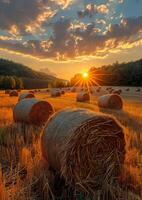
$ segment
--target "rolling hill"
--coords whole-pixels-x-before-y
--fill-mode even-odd
[[[0,76],[15,76],[22,79],[23,83],[25,88],[31,88],[29,89],[36,88],[44,88],[48,87],[49,84],[53,84],[56,82],[65,82],[65,80],[59,79],[57,77],[50,75],[47,74],[42,72],[36,71],[28,67],[18,63],[15,63],[15,62],[3,59],[0,59]]]

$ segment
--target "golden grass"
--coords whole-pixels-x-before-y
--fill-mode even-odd
[[[35,200],[56,199],[54,195],[54,191],[50,188],[49,183],[50,181],[52,184],[53,177],[51,173],[47,170],[48,163],[41,161],[40,138],[40,132],[42,131],[42,127],[38,129],[39,135],[37,134],[37,130],[30,127],[29,130],[25,129],[26,134],[21,134],[22,129],[13,123],[12,110],[18,99],[17,97],[10,97],[4,94],[4,92],[0,92],[0,200]],[[120,178],[120,182],[122,190],[127,188],[129,192],[129,197],[127,196],[126,200],[133,199],[141,199],[142,195],[142,103],[139,97],[131,98],[130,93],[129,96],[124,95],[124,107],[123,111],[101,110],[101,112],[108,113],[114,116],[121,122],[124,127],[126,135],[126,145],[127,150],[124,167],[123,174]],[[48,100],[54,107],[56,111],[68,107],[75,107],[88,108],[95,111],[100,111],[97,105],[97,100],[98,96],[91,96],[91,103],[79,103],[75,101],[76,93],[68,93],[57,98],[52,98],[46,93],[37,93],[36,97],[43,100]],[[10,125],[16,127],[13,134],[9,133],[11,129],[7,129],[5,128]],[[65,188],[62,189],[62,194],[66,196]],[[70,197],[65,199],[71,199]]]

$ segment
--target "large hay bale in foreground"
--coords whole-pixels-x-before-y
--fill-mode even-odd
[[[77,102],[83,102],[90,101],[90,97],[89,93],[85,92],[81,92],[77,94],[76,98]]]
[[[40,125],[46,122],[50,116],[52,113],[53,115],[53,108],[50,103],[49,103],[45,101],[38,100],[34,98],[28,98],[30,99],[25,99],[18,102],[15,106],[13,110],[13,114],[14,120],[15,122],[26,123],[31,124]]]
[[[17,97],[18,96],[18,92],[15,90],[11,90],[13,91],[10,91],[9,96],[11,97],[15,97],[13,96]]]
[[[119,95],[115,94],[109,94],[101,96],[100,96],[98,100],[98,106],[102,108],[117,109],[122,109],[123,105],[123,103],[122,99]]]
[[[124,161],[125,153],[125,141],[123,131],[121,127],[112,117],[95,113],[89,110],[85,109],[67,109],[62,111],[55,114],[49,121],[45,128],[41,139],[42,155],[47,161],[50,167],[61,174],[69,184],[79,186],[83,189],[84,188],[89,191],[102,186],[103,182],[108,181],[112,178],[116,179],[120,175],[121,167]]]
[[[35,95],[32,93],[24,93],[20,95],[18,101],[20,101],[27,98],[35,98]]]
[[[57,97],[61,96],[61,92],[58,90],[53,89],[52,91],[51,89],[51,97]]]

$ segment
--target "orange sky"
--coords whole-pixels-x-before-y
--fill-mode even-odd
[[[36,70],[53,73],[57,75],[58,78],[69,79],[74,76],[74,74],[88,70],[92,66],[98,67],[104,65],[111,64],[117,61],[120,63],[123,62],[133,61],[142,58],[142,14],[141,10],[142,6],[142,1],[126,0],[75,0],[54,0],[50,1],[40,0],[0,0],[0,58],[5,58],[28,66]]]
[[[59,61],[43,60],[29,56],[24,55],[13,52],[6,50],[0,50],[0,57],[1,57],[15,61],[26,65],[36,70],[45,69],[43,68],[48,68],[49,70],[57,75],[57,77],[65,79],[69,79],[74,76],[75,73],[87,71],[90,67],[94,66],[98,67],[107,64],[112,64],[112,63],[117,61],[122,62],[126,62],[134,60],[141,59],[142,57],[142,53],[141,55],[142,49],[142,45],[138,45],[138,46],[115,53],[111,53],[107,56],[103,58],[92,57],[83,57],[79,59],[77,60],[79,61],[71,61],[71,60],[64,62]]]

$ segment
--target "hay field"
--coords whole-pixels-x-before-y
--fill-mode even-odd
[[[46,168],[44,163],[46,162],[41,158],[40,141],[40,134],[42,131],[43,127],[36,128],[31,126],[28,126],[23,130],[20,124],[14,124],[13,119],[12,112],[14,105],[18,102],[18,97],[10,97],[2,91],[0,93],[0,200],[30,200],[61,199],[72,199],[71,194],[67,194],[66,189],[60,187],[61,191],[53,191],[49,184],[50,180],[52,182],[53,177]],[[126,199],[142,199],[142,88],[140,92],[136,92],[136,88],[131,88],[127,93],[126,88],[122,88],[122,96],[124,103],[123,110],[119,111],[106,109],[99,109],[97,105],[97,100],[99,96],[106,93],[105,86],[100,93],[95,92],[91,97],[91,103],[80,103],[76,102],[76,93],[72,93],[70,92],[66,93],[60,97],[55,98],[51,98],[49,93],[43,90],[35,94],[36,98],[43,100],[46,100],[52,104],[56,111],[69,107],[78,107],[91,109],[95,112],[102,112],[114,116],[123,125],[125,133],[126,143],[126,155],[123,173],[122,177],[120,177],[121,189],[120,193],[123,193],[123,188],[127,188],[128,194]],[[62,187],[62,183],[55,182]],[[58,194],[59,198],[54,197]],[[116,198],[120,200],[124,198]]]

